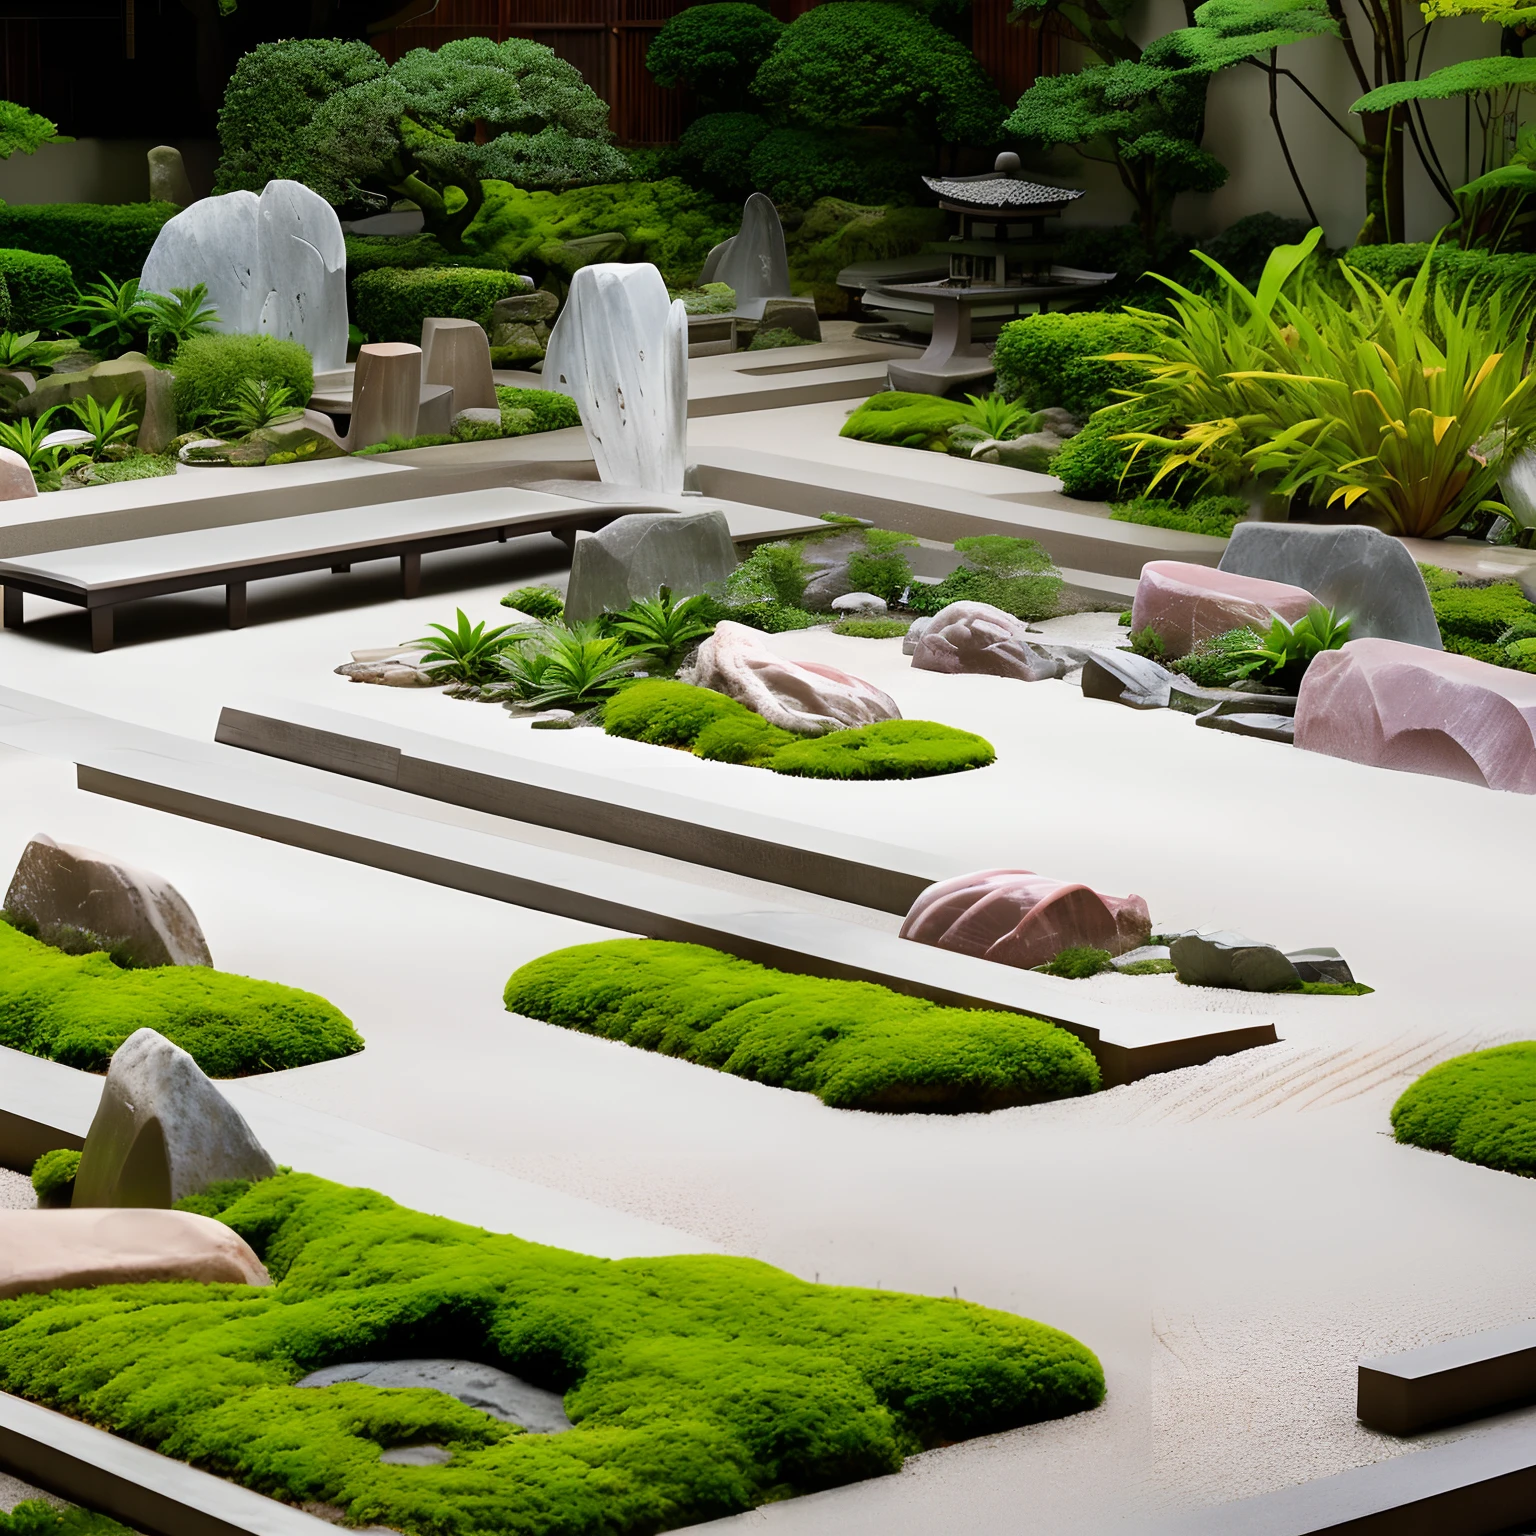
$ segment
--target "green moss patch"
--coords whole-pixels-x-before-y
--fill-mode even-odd
[[[1249,508],[1246,500],[1237,496],[1216,495],[1199,498],[1185,508],[1170,500],[1144,497],[1114,506],[1110,512],[1113,520],[1228,539],[1236,524],[1246,519]]]
[[[910,626],[907,620],[884,618],[862,618],[852,617],[840,620],[833,627],[833,633],[848,637],[871,639],[891,639],[904,637]]]
[[[510,1011],[708,1066],[764,1084],[812,1093],[833,1108],[958,1113],[1086,1094],[1100,1086],[1098,1066],[1084,1044],[1058,1026],[1017,1014],[944,1007],[867,982],[830,980],[781,972],[698,945],[628,938],[576,946],[551,953],[520,968],[508,981],[503,1000]]]
[[[989,766],[995,759],[995,751],[985,739],[976,734],[933,722],[894,719],[790,743],[777,750],[766,765],[777,773],[821,779],[906,779],[941,775]]]
[[[37,1158],[31,1170],[31,1182],[40,1207],[69,1206],[82,1153],[73,1149],[56,1149],[44,1153]]]
[[[1462,1055],[1445,1062],[1421,1076],[1401,1095],[1390,1113],[1396,1140],[1491,1168],[1527,1175],[1536,1174],[1536,1042],[1520,1042]]]
[[[19,1502],[8,1514],[0,1510],[0,1536],[135,1536],[131,1529],[105,1516],[75,1506],[60,1510],[42,1499]]]
[[[808,1284],[753,1260],[707,1256],[604,1261],[400,1208],[379,1194],[287,1173],[238,1191],[218,1214],[261,1255],[276,1284],[269,1288],[176,1283],[98,1288],[0,1301],[0,1386],[287,1501],[336,1504],[352,1526],[382,1525],[412,1536],[637,1536],[736,1513],[768,1501],[894,1471],[915,1450],[1090,1408],[1104,1396],[1099,1361],[1076,1339],[1023,1318],[952,1300]],[[294,1386],[308,1372],[343,1360],[438,1356],[483,1360],[564,1395],[572,1431],[531,1435],[433,1390]],[[380,1450],[424,1441],[452,1451],[451,1463],[426,1469],[380,1463]]]
[[[872,397],[850,414],[840,432],[841,436],[878,444],[948,452],[950,430],[968,420],[964,406],[936,396],[906,392],[886,391]]]
[[[105,954],[69,956],[0,922],[0,1044],[94,1073],[105,1071],[114,1050],[138,1028],[151,1027],[188,1052],[211,1077],[233,1077],[305,1065],[356,1053],[364,1044],[348,1020],[326,1000],[298,989],[201,967],[174,966],[122,970]]]

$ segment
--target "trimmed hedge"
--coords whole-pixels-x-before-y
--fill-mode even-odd
[[[508,411],[525,410],[532,412],[534,420],[530,432],[544,432],[579,426],[581,422],[579,408],[573,398],[560,392],[510,386],[496,386],[496,395],[504,420]]]
[[[58,257],[23,249],[0,249],[0,279],[9,294],[10,304],[9,328],[17,332],[52,328],[51,322],[57,310],[72,303],[76,297],[76,285],[68,265]],[[0,214],[6,210],[0,203]]]
[[[892,720],[807,738],[776,727],[739,702],[713,690],[673,680],[649,679],[628,685],[606,703],[603,726],[608,734],[650,744],[685,748],[708,760],[758,767],[793,776],[838,779],[905,779],[937,775],[986,766],[996,760],[992,746],[978,735],[933,722]]]
[[[832,980],[777,971],[697,945],[648,939],[619,939],[564,948],[522,966],[507,982],[503,999],[509,1011],[708,1066],[752,1081],[814,1094],[830,1107],[882,1111],[971,1112],[1090,1093],[1100,1086],[1098,1066],[1082,1042],[1058,1026],[1018,1014],[944,1007],[867,982]]]
[[[169,201],[123,204],[63,203],[35,205],[0,205],[0,245],[58,257],[70,267],[74,282],[82,286],[98,280],[103,273],[118,283],[139,276],[162,226],[181,210]]]
[[[1051,472],[1062,480],[1064,494],[1077,499],[1122,502],[1144,493],[1160,463],[1155,453],[1143,453],[1131,462],[1131,446],[1114,440],[1122,434],[1133,431],[1157,431],[1167,424],[1158,411],[1121,405],[1094,414],[1077,435],[1069,438],[1051,462]]]
[[[1431,273],[1456,302],[1470,285],[1485,296],[1492,287],[1519,289],[1536,284],[1536,255],[1524,253],[1491,253],[1481,250],[1466,250],[1443,244],[1435,248],[1431,263]],[[1357,270],[1366,273],[1387,289],[1416,276],[1432,249],[1427,242],[1355,246],[1344,253],[1342,259]]]
[[[1495,1169],[1528,1175],[1536,1174],[1536,1042],[1520,1042],[1465,1054],[1442,1063],[1416,1080],[1398,1099],[1390,1114],[1396,1140]]]
[[[1185,508],[1170,500],[1144,497],[1114,506],[1110,514],[1112,519],[1142,525],[1201,534],[1228,539],[1236,524],[1246,519],[1249,509],[1248,502],[1240,496],[1214,495],[1197,499]]]
[[[638,1536],[729,1515],[772,1500],[896,1471],[912,1452],[1094,1407],[1104,1397],[1103,1370],[1076,1339],[1028,1319],[961,1301],[810,1284],[755,1260],[711,1255],[605,1260],[492,1233],[398,1206],[378,1193],[291,1172],[186,1202],[228,1224],[260,1254],[275,1283],[270,1287],[169,1283],[97,1287],[0,1301],[0,1386],[293,1504],[334,1504],[350,1526],[380,1525],[414,1536]],[[381,1389],[357,1383],[299,1389],[303,1375],[336,1362],[405,1355],[481,1359],[564,1395],[573,1430],[532,1435],[432,1389]],[[381,1449],[425,1441],[451,1450],[452,1462],[428,1469],[380,1463]]]
[[[1137,365],[1100,361],[1106,353],[1146,350],[1147,334],[1137,322],[1122,314],[1086,311],[1070,313],[1046,312],[1006,323],[1002,328],[994,351],[998,393],[1035,411],[1058,406],[1083,419],[1120,398],[1114,391],[1130,387],[1146,375]]]
[[[527,291],[528,283],[509,271],[472,267],[384,267],[358,274],[353,284],[357,325],[374,341],[420,343],[423,320],[429,317],[460,318],[488,324],[493,305],[502,298]]]
[[[314,390],[311,356],[301,342],[265,335],[213,333],[190,338],[179,346],[171,363],[174,373],[173,397],[179,422],[185,427],[209,420],[227,407],[238,385],[245,379],[260,379],[289,388],[297,405],[306,404]]]
[[[201,967],[175,966],[122,970],[105,953],[71,957],[0,922],[0,1045],[90,1071],[104,1072],[114,1051],[138,1028],[151,1027],[192,1055],[204,1072],[214,1077],[233,1077],[305,1065],[353,1054],[364,1044],[346,1017],[325,999],[298,989]]]

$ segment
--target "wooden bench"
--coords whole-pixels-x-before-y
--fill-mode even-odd
[[[378,559],[399,559],[404,597],[419,594],[421,562],[424,553],[493,542],[536,532],[552,532],[570,544],[578,530],[593,530],[636,508],[584,502],[540,492],[496,488],[380,505],[372,505],[64,550],[0,562],[4,626],[21,626],[25,593],[83,606],[90,614],[92,649],[101,652],[113,646],[113,610],[120,604],[148,597],[223,586],[229,628],[241,628],[246,623],[248,582],[327,568],[341,574],[355,564]]]

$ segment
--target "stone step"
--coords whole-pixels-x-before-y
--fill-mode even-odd
[[[1357,1415],[1367,1426],[1401,1436],[1486,1414],[1536,1399],[1536,1322],[1523,1322],[1400,1353],[1358,1362]]]

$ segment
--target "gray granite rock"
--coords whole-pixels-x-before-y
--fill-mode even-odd
[[[175,146],[162,145],[151,148],[147,153],[150,202],[171,202],[184,209],[195,200],[181,152]]]
[[[108,361],[88,364],[77,371],[54,370],[26,399],[24,413],[36,416],[52,407],[91,397],[104,407],[121,396],[139,420],[135,442],[144,452],[161,453],[177,434],[177,423],[172,395],[173,373],[156,367],[143,353],[129,352]]]
[[[555,294],[543,289],[537,289],[531,292],[519,293],[497,300],[492,307],[492,325],[518,323],[531,324],[552,321],[559,311],[559,300]]]
[[[1172,940],[1169,950],[1180,980],[1191,985],[1263,992],[1294,990],[1301,979],[1296,966],[1275,946],[1251,940],[1230,931],[1209,931],[1182,934]]]
[[[1294,744],[1295,722],[1293,716],[1271,712],[1227,711],[1218,706],[1196,716],[1196,725],[1228,733]]]
[[[1064,445],[1064,439],[1052,431],[1037,431],[1006,440],[988,439],[977,444],[971,451],[971,457],[978,460],[1039,473],[1047,473],[1051,462]]]
[[[1355,979],[1349,965],[1336,949],[1329,947],[1316,947],[1305,950],[1288,952],[1286,957],[1295,967],[1303,982],[1319,982],[1346,985],[1355,985]]]
[[[729,576],[738,563],[726,516],[716,509],[694,513],[641,512],[620,517],[593,535],[575,540],[564,612],[568,621],[585,621],[604,611],[618,611],[637,598],[655,598],[664,585],[676,597],[696,595]]]
[[[422,1358],[385,1361],[359,1361],[327,1367],[310,1374],[295,1384],[300,1387],[323,1387],[345,1382],[355,1382],[378,1388],[428,1388],[442,1392],[469,1406],[535,1433],[560,1433],[573,1427],[565,1412],[562,1395],[538,1387],[504,1370],[472,1361],[436,1358]]]
[[[754,192],[745,202],[740,232],[710,251],[700,278],[700,285],[715,281],[727,284],[737,295],[737,314],[750,318],[761,319],[768,299],[789,298],[791,289],[783,230],[775,205],[765,194]]]
[[[487,407],[469,407],[456,410],[452,419],[452,426],[456,431],[462,427],[489,426],[499,429],[501,425],[501,413],[499,408]]]
[[[115,1051],[85,1144],[75,1182],[73,1207],[125,1206],[166,1208],[223,1180],[270,1178],[276,1168],[241,1116],[188,1054],[152,1029],[141,1028]]]
[[[852,591],[852,583],[848,573],[849,560],[867,547],[862,526],[803,544],[802,551],[813,574],[808,578],[801,605],[811,612],[822,612],[831,610],[836,600]]]
[[[877,616],[887,613],[887,604],[884,599],[868,592],[850,592],[835,598],[831,605],[833,611],[849,615]]]
[[[6,892],[5,909],[34,923],[45,940],[62,929],[76,929],[103,941],[105,947],[122,946],[136,964],[143,966],[183,965],[212,966],[212,957],[195,915],[177,889],[157,874],[131,867],[85,847],[60,844],[40,833],[25,848]]]
[[[380,1453],[379,1461],[384,1464],[418,1467],[446,1465],[452,1462],[454,1454],[443,1447],[429,1443],[391,1447]]]
[[[1085,697],[1112,701],[1142,709],[1160,708],[1168,706],[1174,675],[1157,662],[1121,648],[1099,647],[1092,650],[1082,663],[1081,685]]]
[[[1353,619],[1349,639],[1384,638],[1441,650],[1442,640],[1426,587],[1413,558],[1401,541],[1366,525],[1321,526],[1266,522],[1238,522],[1218,567],[1222,571],[1290,584],[1313,592],[1320,602]]]
[[[912,659],[912,668],[950,674],[981,674],[1033,682],[1060,677],[1064,664],[1037,650],[1028,642],[1026,622],[988,604],[962,600],[949,605],[936,614],[917,642]]]
[[[758,331],[787,330],[804,341],[813,343],[821,341],[822,335],[814,297],[776,297],[765,300]]]
[[[1218,706],[1225,706],[1228,712],[1240,710],[1256,713],[1294,714],[1298,696],[1287,694],[1282,690],[1266,691],[1262,685],[1246,684],[1241,688],[1209,688],[1194,684],[1180,674],[1173,674],[1170,686],[1169,706],[1176,711],[1198,715]]]

